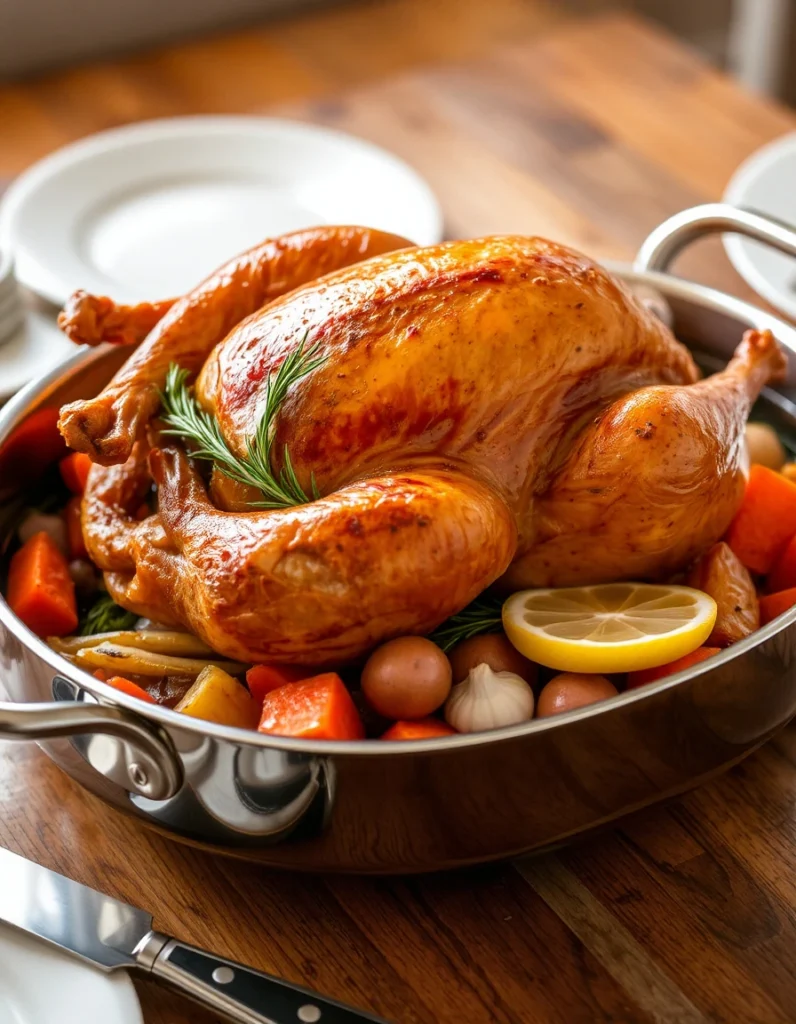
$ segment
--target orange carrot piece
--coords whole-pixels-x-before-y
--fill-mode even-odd
[[[69,500],[63,511],[63,516],[67,529],[67,540],[70,558],[75,559],[87,559],[88,555],[82,531],[81,514],[81,497],[75,496]]]
[[[741,505],[728,531],[726,539],[732,549],[746,568],[754,572],[765,574],[771,571],[779,554],[788,542],[796,533],[796,485],[781,475],[761,465],[751,466],[749,479]]]
[[[693,666],[720,652],[720,647],[701,647],[682,657],[664,665],[648,669],[635,671],[628,674],[626,689],[632,689],[663,678]]]
[[[15,429],[0,450],[0,480],[26,482],[34,480],[41,475],[48,466],[67,451],[66,445],[57,428],[59,410],[54,408],[44,408],[34,413]]]
[[[349,692],[337,673],[330,672],[307,679],[285,684],[265,696],[259,731],[270,734],[311,739],[338,740],[352,740],[364,738],[365,732],[363,724]]]
[[[59,461],[59,470],[65,484],[74,495],[82,496],[85,491],[89,471],[92,465],[91,459],[84,453],[74,452]]]
[[[761,626],[767,624],[792,607],[796,604],[796,587],[788,589],[761,597],[759,602]]]
[[[78,623],[74,585],[69,573],[66,559],[46,532],[42,531],[33,536],[14,554],[9,567],[7,601],[12,610],[37,636],[64,636],[74,631]]]
[[[404,741],[443,737],[456,735],[456,731],[444,722],[433,717],[429,717],[411,721],[397,721],[381,736],[381,740],[394,741]]]
[[[151,694],[142,687],[130,680],[123,677],[114,676],[106,680],[108,685],[128,695],[150,703],[157,703]]]
[[[766,589],[769,594],[796,587],[796,534],[784,549],[777,557],[774,565],[766,581]]]
[[[315,673],[310,669],[303,669],[298,667],[258,664],[249,669],[246,673],[246,682],[252,696],[261,706],[267,694],[289,683],[307,679]]]

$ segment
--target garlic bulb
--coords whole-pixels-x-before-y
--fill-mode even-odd
[[[529,720],[534,714],[534,696],[531,687],[519,676],[511,672],[493,670],[489,665],[481,664],[471,669],[464,681],[454,686],[445,705],[445,719],[456,730],[464,733],[488,730],[520,723]]]

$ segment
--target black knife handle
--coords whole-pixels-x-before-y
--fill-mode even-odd
[[[321,997],[315,993],[244,966],[212,955],[207,952],[170,939],[158,954],[151,968],[152,974],[202,1004],[240,1024],[361,1024],[365,1022],[387,1024],[382,1019]]]

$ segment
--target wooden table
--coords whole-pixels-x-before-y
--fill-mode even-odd
[[[796,1020],[796,728],[790,728],[720,780],[669,805],[636,816],[599,837],[546,857],[444,876],[398,880],[280,876],[169,843],[106,808],[66,779],[34,746],[0,746],[0,843],[155,912],[158,927],[406,1024],[535,1024],[609,1021],[695,1024],[710,1021],[774,1023]],[[545,233],[602,257],[628,257],[653,224],[682,207],[719,196],[733,168],[758,145],[796,126],[796,117],[774,106],[749,97],[672,41],[631,19],[612,18],[555,27],[544,36],[456,66],[434,66],[368,85],[353,93],[280,108],[280,112],[349,129],[395,150],[416,165],[439,191],[451,236],[510,230]],[[100,126],[96,97],[87,90],[60,103],[39,94],[38,114],[56,135]],[[147,1024],[206,1024],[211,1019],[148,984],[139,985]],[[746,292],[715,243],[705,243],[682,261],[688,272],[738,293]],[[150,98],[127,77],[129,108],[144,117]],[[39,141],[17,134],[17,156]],[[266,106],[255,92],[247,109],[260,112]],[[205,107],[186,101],[185,112]]]

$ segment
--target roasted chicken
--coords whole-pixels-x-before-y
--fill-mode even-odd
[[[686,568],[722,537],[744,490],[742,431],[760,387],[784,371],[784,359],[770,333],[748,332],[727,370],[705,380],[667,327],[603,269],[576,252],[538,238],[496,237],[414,249],[398,238],[351,227],[307,231],[270,242],[222,268],[191,294],[173,303],[128,308],[78,293],[61,318],[63,327],[76,341],[139,344],[127,363],[99,396],[64,407],[60,425],[68,444],[95,460],[83,505],[83,530],[90,555],[106,573],[107,589],[122,606],[158,621],[184,624],[225,655],[243,660],[327,664],[357,657],[390,636],[428,632],[492,584],[505,588],[629,579],[659,579]],[[308,494],[314,479],[321,497],[294,508],[253,510],[258,494],[214,470],[210,480],[181,443],[158,430],[159,395],[171,360],[196,373],[196,395],[235,454],[244,457],[263,410],[268,382],[288,355],[304,342],[315,345],[326,360],[290,390],[276,418],[272,468],[281,471],[286,447],[299,482]],[[139,509],[155,480],[157,508],[139,522]]]

